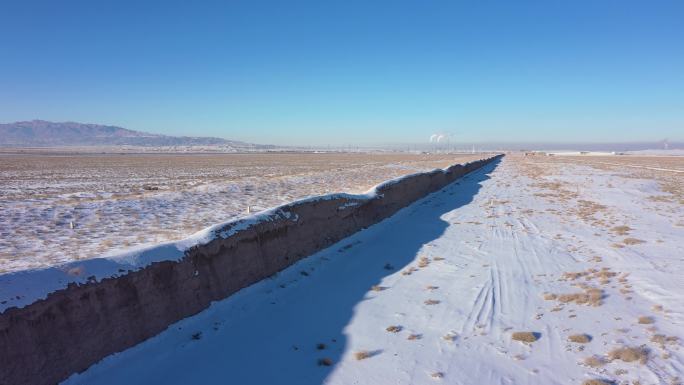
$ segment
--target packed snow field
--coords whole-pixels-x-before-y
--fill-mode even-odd
[[[679,384],[684,376],[684,355],[680,347],[684,336],[684,222],[682,175],[675,172],[609,165],[599,159],[507,156],[497,164],[489,165],[400,211],[394,216],[300,262],[282,272],[213,305],[203,312],[173,325],[163,333],[127,351],[110,356],[83,373],[72,376],[66,384],[191,384],[323,384]]]
[[[483,155],[353,154],[187,154],[62,154],[33,152],[25,154],[0,153],[0,273],[47,266],[70,261],[116,253],[127,248],[181,239],[211,225],[245,215],[249,206],[253,211],[275,206],[308,196],[336,192],[362,192],[385,180],[407,174],[439,168],[479,158]]]

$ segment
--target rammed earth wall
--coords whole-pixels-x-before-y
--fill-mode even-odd
[[[215,230],[215,237],[206,243],[190,247],[180,260],[155,262],[143,268],[122,275],[81,284],[72,284],[24,307],[6,309],[0,316],[0,385],[29,384],[53,384],[87,368],[107,356],[133,346],[159,333],[175,322],[200,312],[214,301],[226,298],[237,291],[270,276],[303,258],[331,245],[356,232],[381,221],[418,199],[497,159],[501,155],[426,173],[416,174],[389,181],[376,187],[374,191],[363,195],[336,194],[307,199],[284,205],[272,210],[257,220],[235,220]]]

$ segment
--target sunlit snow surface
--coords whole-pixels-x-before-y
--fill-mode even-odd
[[[68,380],[67,384],[226,384],[574,384],[597,378],[617,383],[670,384],[684,377],[684,355],[680,349],[684,335],[684,229],[680,182],[650,174],[637,175],[606,166],[594,167],[574,161],[509,156],[497,165],[488,166],[406,208],[390,218],[300,262],[277,275],[214,304],[204,312],[170,326],[167,331],[131,349],[112,356]],[[544,299],[544,295],[581,292],[583,286],[604,290],[599,307]],[[643,363],[611,360],[607,353],[618,347],[636,347],[647,354]],[[538,341],[528,344],[512,340],[512,332],[538,332]],[[614,271],[606,280],[587,275],[574,278],[564,273]],[[570,335],[583,333],[593,337],[586,345],[567,341]],[[594,368],[583,362],[593,355],[602,365]],[[367,351],[371,357],[357,361],[356,352]],[[652,323],[638,323],[638,317],[651,317]],[[387,331],[388,326],[400,326],[398,333]],[[614,228],[628,225],[626,235]],[[318,364],[326,358],[331,366]]]

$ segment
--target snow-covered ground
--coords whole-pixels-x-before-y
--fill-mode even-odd
[[[211,225],[246,215],[249,206],[253,211],[275,206],[308,196],[342,192],[359,193],[387,179],[417,172],[430,170],[480,158],[485,155],[423,154],[254,154],[192,155],[164,154],[42,154],[0,154],[0,273],[50,266],[71,261],[119,253],[123,250],[182,239]]]
[[[296,264],[286,270],[213,305],[205,311],[171,326],[167,331],[131,349],[109,357],[82,373],[71,377],[66,384],[402,384],[580,384],[593,378],[623,384],[675,384],[684,378],[684,356],[681,349],[684,327],[684,204],[672,178],[682,178],[680,173],[647,176],[606,165],[594,166],[569,159],[509,156],[497,165],[490,165],[406,208],[394,216]]]

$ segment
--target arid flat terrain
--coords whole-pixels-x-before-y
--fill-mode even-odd
[[[480,158],[480,155],[461,155],[306,153],[246,154],[77,154],[42,152],[34,149],[23,154],[6,151],[0,155],[0,272],[14,271],[114,253],[127,248],[183,238],[208,226],[247,214],[248,205],[254,211],[282,204],[303,197],[335,192],[362,192],[387,179]]]

